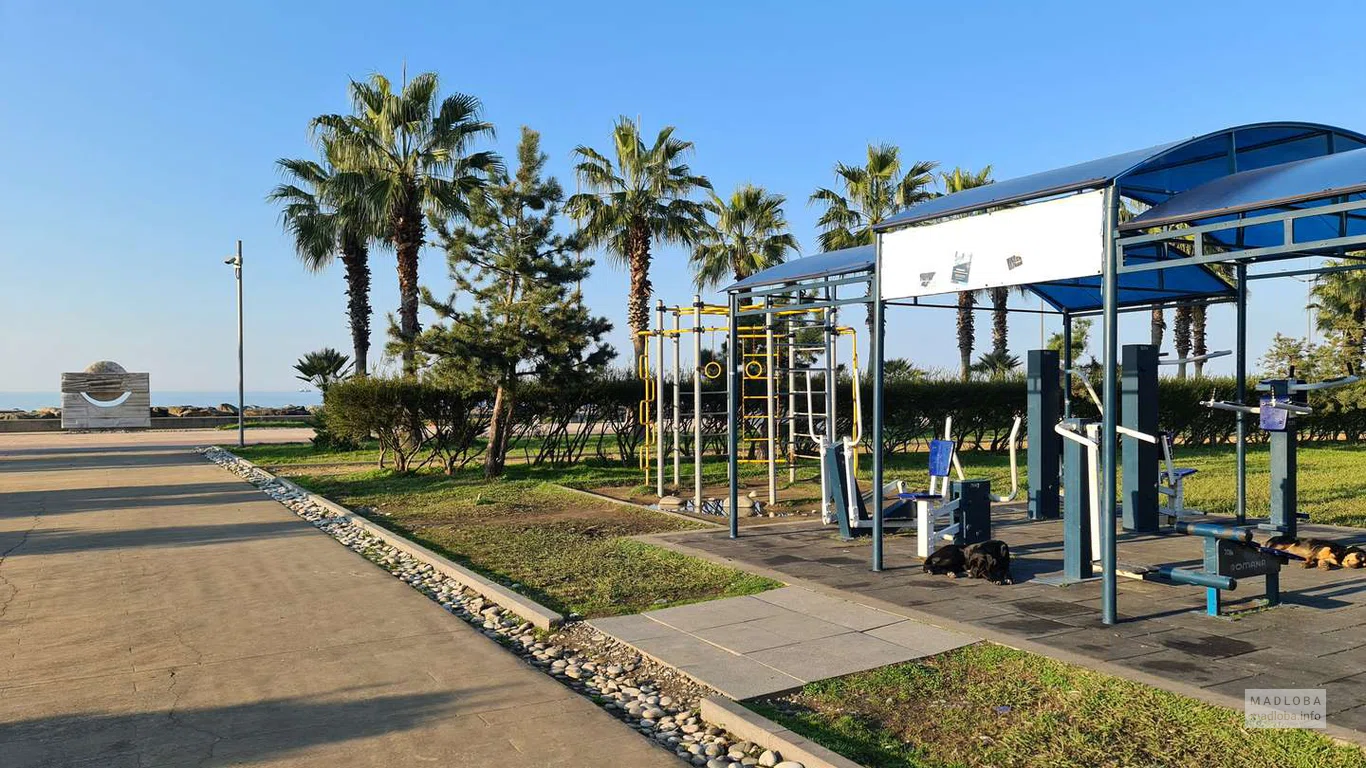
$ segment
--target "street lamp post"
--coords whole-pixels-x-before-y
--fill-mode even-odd
[[[238,239],[236,256],[225,259],[225,264],[233,266],[236,280],[237,296],[238,363],[238,406],[237,410],[238,424],[238,447],[245,447],[244,408],[244,362],[243,317],[242,248],[242,241]]]

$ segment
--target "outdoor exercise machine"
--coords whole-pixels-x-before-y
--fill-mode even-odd
[[[1312,414],[1312,409],[1308,403],[1308,393],[1349,385],[1361,379],[1353,373],[1320,382],[1307,382],[1296,378],[1292,367],[1287,378],[1264,380],[1258,383],[1257,390],[1268,394],[1261,397],[1259,406],[1250,406],[1243,403],[1210,399],[1202,404],[1214,409],[1258,415],[1260,428],[1269,433],[1270,463],[1270,506],[1268,520],[1257,525],[1258,529],[1292,537],[1297,536],[1297,520],[1308,515],[1299,512],[1297,502],[1297,417]]]
[[[638,460],[647,484],[652,483],[662,504],[711,513],[725,512],[725,505],[703,497],[703,468],[708,442],[727,438],[730,406],[735,401],[738,446],[746,455],[735,457],[737,464],[761,464],[767,467],[767,504],[777,503],[779,465],[786,465],[789,482],[795,482],[799,459],[820,459],[813,443],[807,444],[798,424],[803,419],[829,426],[829,434],[836,435],[840,339],[850,340],[849,368],[853,417],[849,436],[855,446],[861,438],[858,381],[857,333],[854,328],[836,325],[831,309],[779,311],[762,323],[733,327],[715,321],[727,317],[728,307],[703,303],[698,295],[690,305],[670,306],[657,302],[655,328],[640,332],[646,343],[636,366],[645,390],[636,415],[645,432]],[[691,498],[682,498],[682,460],[690,446],[693,465]],[[704,336],[734,338],[737,353],[704,346]],[[691,364],[692,408],[684,407],[683,388],[688,369]],[[684,360],[687,339],[691,339],[691,360]],[[671,485],[665,481],[670,460],[673,468]],[[723,386],[708,385],[725,376]],[[733,367],[739,376],[724,375]],[[857,451],[850,456],[857,463]]]
[[[1015,416],[1008,440],[1011,478],[1010,494],[992,494],[989,480],[965,478],[952,435],[952,417],[946,419],[943,438],[930,439],[928,457],[929,482],[927,491],[908,491],[904,480],[883,484],[880,493],[885,497],[895,493],[895,499],[884,507],[883,525],[894,528],[914,527],[917,532],[917,556],[924,558],[944,542],[965,545],[991,539],[991,503],[1013,501],[1019,491],[1016,451],[1022,418]],[[820,437],[818,441],[822,457],[823,497],[833,509],[833,522],[838,522],[842,539],[846,540],[872,532],[872,519],[868,509],[876,490],[863,493],[859,487],[854,468],[847,458],[853,447],[847,440],[833,446]]]

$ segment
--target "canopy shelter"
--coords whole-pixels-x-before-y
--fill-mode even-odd
[[[1026,286],[1059,314],[1097,313],[1102,317],[1103,402],[1116,403],[1117,313],[1127,308],[1193,300],[1232,301],[1237,309],[1237,396],[1246,396],[1246,283],[1267,275],[1249,274],[1247,266],[1280,259],[1333,256],[1351,259],[1366,239],[1366,135],[1330,126],[1294,121],[1241,126],[971,189],[929,200],[875,226],[871,260],[866,246],[804,259],[759,273],[728,288],[732,326],[736,316],[772,314],[781,308],[869,303],[873,306],[871,445],[882,445],[885,305],[921,304],[922,297],[1008,286]],[[1116,492],[1116,408],[1104,408],[1102,520],[1114,520]],[[1115,622],[1115,533],[1112,525],[1102,527],[1103,621]],[[883,569],[882,497],[874,493],[872,570]],[[1245,515],[1245,424],[1238,416],[1238,512]],[[737,510],[736,451],[732,429],[730,510]],[[872,488],[884,487],[882,454],[874,449]],[[1225,281],[1208,267],[1215,263],[1232,264],[1233,282]],[[1282,274],[1309,274],[1341,268],[1317,266]],[[733,516],[730,535],[739,535]]]

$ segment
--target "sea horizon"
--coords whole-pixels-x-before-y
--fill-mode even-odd
[[[236,404],[238,399],[237,391],[197,390],[170,390],[158,391],[154,388],[150,394],[153,407],[181,406],[216,407],[223,403]],[[246,406],[277,408],[288,406],[315,406],[321,404],[321,395],[315,390],[302,391],[292,390],[277,391],[265,390],[246,390],[245,395]],[[0,410],[20,410],[29,411],[45,408],[60,408],[61,397],[59,392],[23,391],[0,391]]]

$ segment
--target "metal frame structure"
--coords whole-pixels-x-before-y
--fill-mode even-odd
[[[691,304],[673,306],[657,301],[655,329],[638,332],[645,342],[635,369],[644,385],[644,396],[638,405],[638,419],[646,431],[638,461],[646,484],[653,484],[661,501],[667,498],[666,465],[672,459],[672,487],[682,496],[683,346],[685,336],[692,335],[692,419],[693,485],[691,503],[696,511],[708,511],[703,494],[704,437],[720,434],[704,431],[704,420],[725,412],[719,404],[705,409],[703,397],[729,394],[737,381],[727,377],[727,389],[707,391],[702,380],[720,378],[730,366],[739,369],[737,394],[727,424],[727,433],[758,419],[758,436],[745,437],[743,428],[737,442],[760,443],[765,447],[763,459],[735,459],[735,463],[756,463],[766,465],[768,504],[777,503],[779,464],[786,464],[789,482],[795,482],[798,460],[820,458],[799,452],[800,440],[810,434],[797,423],[826,421],[828,436],[834,436],[838,401],[839,338],[853,338],[849,365],[855,381],[851,395],[855,416],[850,439],[857,444],[861,439],[858,378],[857,330],[834,322],[830,308],[789,308],[769,294],[739,310],[742,317],[764,309],[762,324],[735,329],[733,317],[724,325],[708,325],[708,319],[729,316],[728,306],[706,304],[695,294]],[[715,361],[702,365],[703,334],[725,332],[736,346],[728,347],[726,364]],[[807,370],[806,376],[798,377],[798,361],[804,354],[822,359],[821,365]],[[823,339],[819,344],[800,342],[801,330],[819,327]],[[825,384],[821,392],[811,391],[813,371],[820,373]],[[762,413],[754,414],[749,406],[758,401]]]
[[[1247,125],[952,194],[922,204],[875,226],[872,258],[853,265],[829,253],[824,263],[772,269],[729,287],[732,330],[742,302],[784,294],[807,306],[873,305],[871,445],[882,445],[885,306],[922,303],[883,295],[884,239],[889,232],[1097,190],[1103,192],[1099,276],[1028,285],[1062,314],[1065,340],[1073,317],[1096,314],[1102,321],[1103,403],[1117,404],[1118,316],[1123,310],[1191,300],[1234,303],[1237,398],[1246,398],[1247,285],[1250,281],[1366,268],[1366,263],[1310,267],[1273,273],[1250,273],[1248,267],[1280,260],[1310,257],[1354,258],[1366,243],[1366,168],[1366,135],[1330,126],[1291,122]],[[1102,510],[1101,562],[1102,566],[1102,620],[1108,625],[1117,622],[1116,569],[1117,407],[1106,407],[1101,424]],[[1144,282],[1217,263],[1233,266],[1233,284],[1171,292]],[[1246,519],[1246,423],[1240,415],[1237,424],[1237,514],[1240,523]],[[874,493],[872,571],[883,568],[883,498]],[[884,486],[882,451],[872,450],[872,488]],[[736,505],[735,434],[731,429],[731,510]],[[1149,209],[1121,223],[1123,201]],[[1086,306],[1055,299],[1066,291],[1092,299]],[[863,285],[863,296],[837,298],[839,287]],[[1351,163],[1318,161],[1342,153],[1362,155]],[[1323,232],[1325,220],[1337,221],[1336,231]],[[733,511],[730,536],[739,535]],[[765,314],[768,306],[746,314]],[[1318,184],[1325,174],[1332,183]]]

